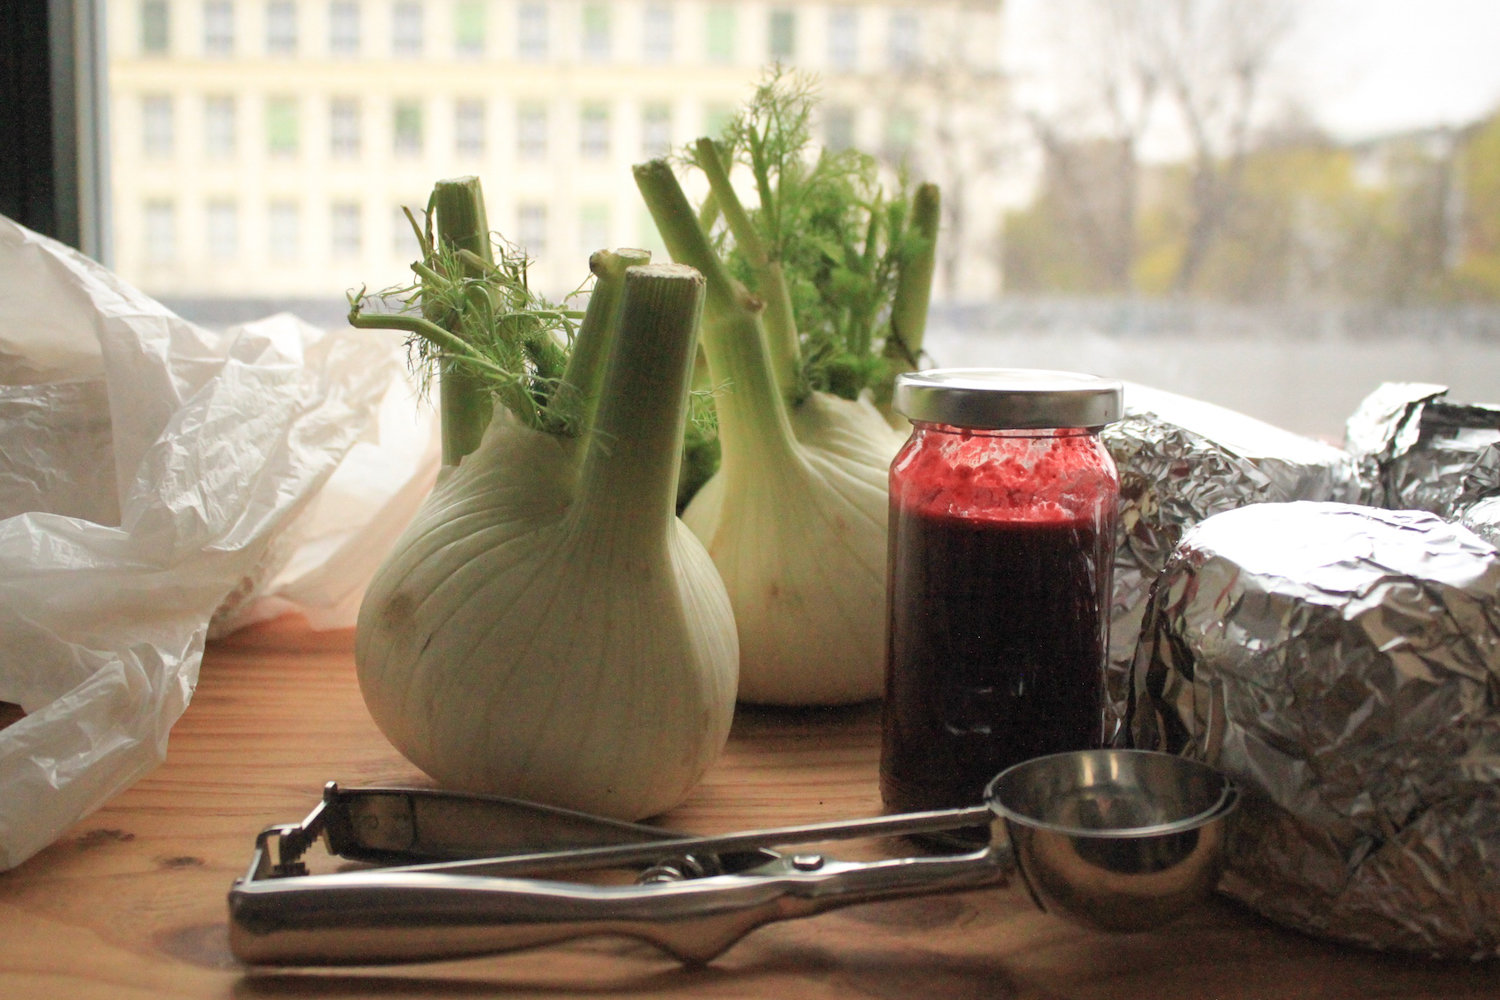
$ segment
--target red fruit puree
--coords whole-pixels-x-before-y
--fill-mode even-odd
[[[979,805],[987,781],[1012,764],[1041,754],[1098,747],[1103,736],[1103,683],[1117,486],[1113,464],[1096,436],[1086,431],[970,431],[922,424],[891,468],[886,713],[880,784],[886,807],[897,812]]]

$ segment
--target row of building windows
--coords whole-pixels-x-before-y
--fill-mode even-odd
[[[516,7],[511,40],[515,57],[534,62],[575,54],[561,52],[563,39],[576,39],[576,55],[585,61],[603,63],[617,58],[616,9],[608,2],[583,3],[576,31],[555,31],[553,12],[546,2],[522,2]],[[453,5],[449,44],[431,49],[433,54],[474,58],[501,54],[491,38],[491,10],[484,0],[459,0]],[[827,11],[825,64],[834,71],[847,72],[860,68],[864,11],[854,6],[835,6]],[[667,64],[678,58],[678,13],[671,2],[646,3],[640,12],[639,59],[650,64]],[[395,57],[416,58],[430,53],[425,5],[417,0],[395,0],[390,6],[388,52]],[[296,56],[302,47],[300,7],[313,4],[296,0],[271,0],[264,4],[262,51],[271,56]],[[367,52],[362,4],[356,0],[332,0],[326,3],[326,49],[331,56],[357,56]],[[708,62],[733,63],[740,43],[739,10],[729,3],[708,6],[703,24],[702,53]],[[219,58],[235,55],[239,42],[235,0],[203,0],[201,13],[202,53]],[[920,54],[921,22],[916,9],[900,8],[885,12],[885,60],[888,67],[901,68],[915,64]],[[765,59],[794,63],[803,56],[798,10],[788,6],[767,10]],[[163,55],[171,50],[171,0],[139,0],[139,41],[142,54]]]
[[[263,230],[265,258],[291,266],[315,255],[306,243],[303,204],[291,199],[274,199],[265,205]],[[211,199],[202,206],[202,248],[193,248],[214,262],[231,262],[246,256],[242,231],[242,206],[228,197]],[[150,198],[143,205],[144,260],[155,265],[177,263],[185,249],[179,245],[179,205],[172,198]],[[351,260],[364,254],[368,228],[366,207],[357,201],[335,201],[327,206],[326,254],[336,260]],[[515,206],[514,241],[536,259],[548,253],[551,222],[546,202],[522,202]],[[577,251],[580,261],[593,251],[611,245],[611,206],[600,202],[579,205],[576,223]],[[418,245],[405,209],[398,205],[390,212],[388,235],[391,259],[406,263],[419,257]],[[652,242],[654,231],[637,235],[637,242]]]
[[[203,153],[208,159],[229,159],[240,153],[240,103],[233,95],[210,95],[201,100]],[[303,100],[289,95],[267,97],[261,108],[265,151],[274,158],[295,157],[301,153]],[[355,97],[334,97],[326,103],[328,154],[337,159],[356,159],[365,153],[365,102]],[[141,97],[142,152],[151,159],[169,158],[177,153],[176,103],[170,94],[148,94]],[[390,152],[399,157],[421,157],[427,146],[428,103],[414,98],[388,101]],[[483,98],[459,98],[451,102],[453,154],[474,159],[486,155],[490,144],[488,104]],[[514,147],[518,160],[546,161],[552,140],[549,107],[544,103],[522,101],[515,106]],[[612,155],[612,108],[605,102],[583,102],[577,110],[577,154],[584,160],[604,160]],[[668,102],[646,102],[639,110],[639,158],[649,159],[666,155],[675,143],[673,108]],[[831,104],[821,111],[824,144],[835,151],[855,145],[855,108]],[[882,149],[892,160],[914,140],[915,116],[898,110],[889,115]],[[733,109],[727,106],[705,108],[701,123],[703,134],[714,135],[721,131]]]

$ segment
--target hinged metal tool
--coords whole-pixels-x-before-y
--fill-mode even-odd
[[[457,958],[527,948],[591,935],[624,935],[646,940],[685,962],[706,962],[762,924],[894,896],[972,888],[1004,881],[1010,863],[1007,849],[985,847],[961,854],[867,862],[839,862],[816,852],[781,853],[771,848],[839,840],[937,832],[986,825],[995,817],[987,807],[780,828],[704,838],[509,799],[403,788],[343,789],[330,781],[321,802],[301,823],[270,826],[258,836],[249,870],[229,891],[231,950],[244,963],[267,965],[377,964]],[[310,875],[303,856],[320,838],[331,855],[381,866]],[[611,870],[630,872],[628,884],[600,884],[560,879]]]
[[[258,835],[250,869],[229,891],[231,949],[245,963],[269,965],[348,965],[450,959],[538,946],[583,936],[622,935],[643,939],[686,962],[706,962],[761,925],[869,901],[978,888],[1003,882],[1015,866],[1038,907],[1099,929],[1143,931],[1172,919],[1212,890],[1221,870],[1227,825],[1239,798],[1234,783],[1205,764],[1161,753],[1106,749],[1043,756],[1009,768],[990,783],[982,806],[699,837],[510,799],[418,789],[325,787],[323,800],[301,824],[272,826]],[[957,833],[978,838],[967,852],[851,863],[826,857],[815,845],[847,839]],[[328,873],[310,873],[305,855],[320,838],[331,855],[366,865]]]

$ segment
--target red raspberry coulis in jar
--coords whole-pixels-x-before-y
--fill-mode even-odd
[[[881,765],[881,795],[890,811],[941,809],[979,804],[989,779],[1012,764],[1047,753],[1099,747],[1103,732],[1104,688],[1118,477],[1096,430],[1119,415],[1123,389],[1118,382],[1056,371],[948,369],[903,376],[896,393],[896,406],[913,419],[914,431],[891,468],[886,684]]]

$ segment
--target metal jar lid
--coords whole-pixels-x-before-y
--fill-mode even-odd
[[[1124,384],[1118,380],[1070,372],[1035,369],[972,368],[946,368],[902,374],[896,380],[892,407],[912,420],[981,429],[1072,428],[1098,428],[1121,418]]]

